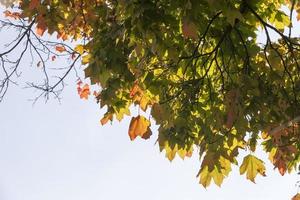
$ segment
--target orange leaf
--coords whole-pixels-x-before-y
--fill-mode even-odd
[[[57,46],[55,47],[56,51],[57,51],[61,53],[67,50],[65,48],[64,46]]]
[[[90,94],[90,89],[88,84],[85,84],[82,89],[79,84],[77,88],[78,92],[78,93],[81,99],[88,99],[88,97]]]
[[[36,28],[36,32],[39,36],[43,36],[44,32],[46,31],[46,27],[44,26],[37,26]]]
[[[135,83],[130,92],[130,97],[133,98],[137,93],[141,93],[142,92],[140,88],[137,83]]]
[[[14,19],[20,19],[20,16],[21,14],[17,12],[11,12],[7,10],[5,12],[4,10],[5,17],[10,17]]]
[[[112,121],[113,115],[111,114],[105,114],[105,115],[100,121],[101,125],[105,125],[109,120]]]
[[[151,135],[152,133],[149,127],[150,127],[150,121],[148,120],[144,117],[139,115],[140,116],[134,117],[132,117],[130,124],[128,133],[131,140],[134,140],[137,136],[141,136],[144,139],[148,139]]]

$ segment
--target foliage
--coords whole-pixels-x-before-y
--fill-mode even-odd
[[[300,1],[294,0],[172,0],[138,0],[128,1],[92,0],[51,0],[22,0],[18,12],[7,11],[7,17],[26,20],[35,24],[35,33],[42,37],[46,32],[50,34],[57,33],[57,38],[63,40],[89,41],[76,46],[74,52],[82,58],[82,63],[85,67],[85,77],[90,79],[92,85],[99,85],[101,90],[95,93],[100,107],[108,110],[101,120],[103,125],[114,119],[122,120],[125,115],[130,115],[130,107],[137,104],[144,113],[132,118],[129,129],[129,136],[132,141],[138,136],[146,139],[150,137],[150,122],[147,118],[149,111],[158,126],[158,142],[161,151],[165,151],[167,159],[172,160],[176,154],[183,158],[191,156],[193,149],[198,148],[201,161],[201,166],[198,174],[201,184],[206,187],[213,181],[220,186],[224,178],[229,175],[232,165],[239,165],[241,174],[246,173],[246,178],[254,182],[257,174],[265,176],[264,162],[252,154],[261,142],[264,149],[269,155],[270,160],[282,175],[298,166],[300,151],[300,135],[298,123],[300,119],[300,67],[299,60],[300,44],[299,37],[292,37],[292,23],[293,11],[300,11]],[[81,81],[78,90],[82,98],[88,98],[90,91],[88,84],[81,87]],[[265,32],[266,42],[262,44],[257,43],[257,32],[261,28]],[[240,165],[236,158],[242,149],[249,153]],[[61,53],[66,51],[64,46],[56,46],[56,51]],[[291,12],[287,14],[281,10],[282,6],[288,6]],[[279,40],[271,40],[274,34],[278,36]],[[53,92],[53,90],[43,88],[45,92]]]

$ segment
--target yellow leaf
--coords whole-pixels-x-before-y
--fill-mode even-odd
[[[119,122],[120,121],[123,119],[124,115],[128,115],[129,117],[130,113],[130,110],[127,108],[122,108],[117,112],[116,113],[116,118]]]
[[[89,54],[82,57],[82,64],[84,65],[89,63],[91,58],[91,55]]]
[[[246,178],[250,180],[255,183],[255,178],[258,173],[262,175],[262,176],[266,176],[265,173],[265,167],[263,161],[252,155],[247,155],[249,156],[244,157],[242,164],[240,167],[240,173],[241,175],[245,173],[246,173]]]
[[[78,53],[82,55],[84,53],[84,49],[83,45],[77,45],[74,50]]]
[[[149,100],[146,96],[143,96],[141,99],[139,105],[140,103],[140,108],[145,112],[147,109],[147,107]]]
[[[212,177],[209,172],[208,167],[209,166],[205,166],[200,172],[199,174],[200,178],[200,179],[199,183],[205,187],[205,188],[209,186],[211,182]]]
[[[216,185],[218,185],[220,187],[223,181],[225,176],[223,175],[220,169],[219,170],[217,166],[215,166],[213,171],[210,173]]]

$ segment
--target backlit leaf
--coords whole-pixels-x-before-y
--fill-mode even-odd
[[[246,173],[246,178],[250,180],[255,183],[255,178],[257,174],[261,174],[262,176],[266,176],[265,173],[265,167],[263,161],[259,159],[252,155],[247,155],[249,156],[244,157],[242,164],[240,167],[240,173],[241,175],[245,173]]]
[[[131,140],[133,140],[138,136],[139,136],[145,139],[148,139],[152,133],[151,134],[150,125],[150,121],[148,120],[144,117],[140,115],[136,117],[132,117],[129,127],[129,129],[128,134]]]

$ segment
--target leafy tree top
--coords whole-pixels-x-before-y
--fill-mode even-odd
[[[202,185],[206,187],[213,181],[220,186],[224,178],[230,174],[232,164],[240,166],[240,174],[246,174],[246,178],[254,182],[257,174],[265,176],[264,162],[254,155],[257,145],[261,143],[264,149],[269,155],[270,160],[282,175],[296,168],[300,158],[300,135],[298,122],[300,121],[300,46],[299,37],[292,37],[292,15],[300,16],[296,11],[300,11],[300,0],[167,0],[135,0],[131,1],[121,0],[61,0],[22,0],[19,5],[17,12],[6,10],[6,17],[28,22],[27,33],[35,34],[38,39],[47,31],[50,35],[56,33],[59,40],[76,40],[82,43],[72,50],[62,45],[55,45],[56,51],[61,53],[71,51],[73,60],[82,59],[82,63],[85,67],[85,77],[90,79],[92,85],[99,85],[101,90],[95,93],[99,105],[108,110],[101,120],[102,125],[114,119],[122,120],[125,115],[130,115],[130,107],[134,104],[139,106],[142,114],[132,117],[128,133],[132,141],[139,136],[145,139],[151,137],[150,122],[145,111],[149,111],[158,126],[158,140],[160,150],[165,151],[167,159],[172,160],[176,154],[182,158],[191,156],[195,148],[200,150],[201,164],[198,176]],[[89,85],[84,85],[80,82],[77,87],[81,97],[86,99],[90,93]],[[257,43],[257,32],[262,28],[267,41],[263,44]],[[242,163],[238,164],[236,158],[241,150],[249,152]],[[34,86],[46,93],[56,92],[53,87]],[[285,5],[291,12],[287,14],[280,9]],[[275,34],[280,38],[274,41],[271,34]]]

